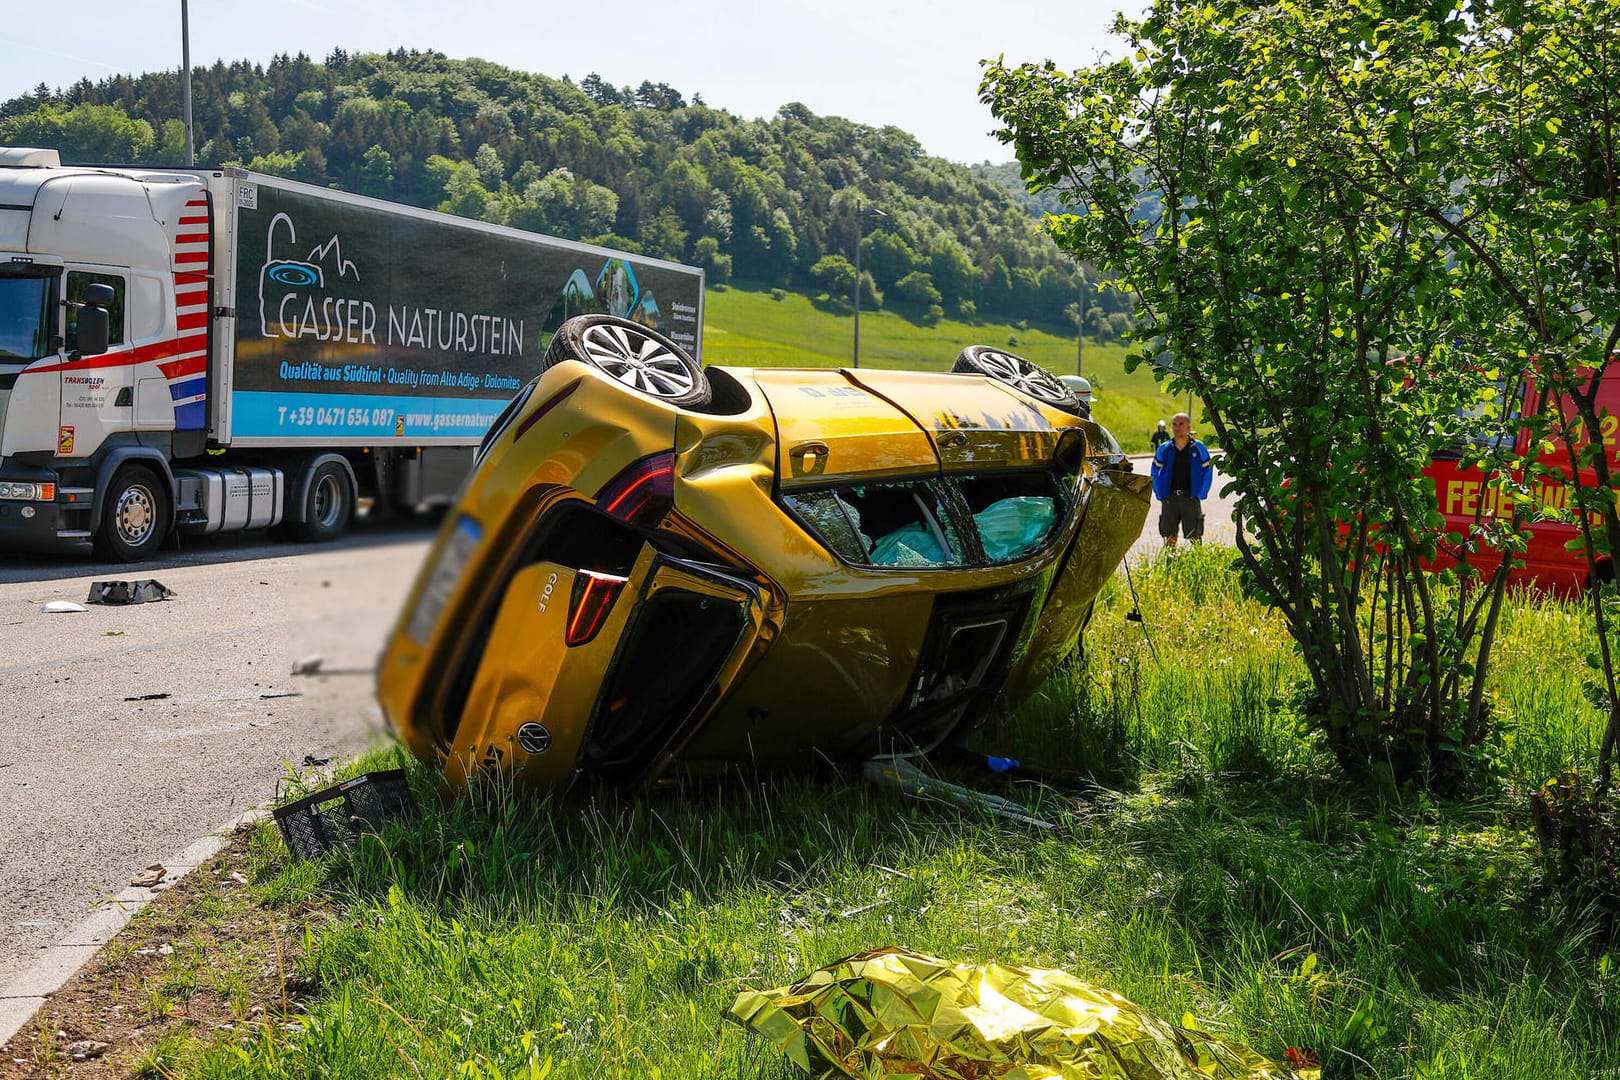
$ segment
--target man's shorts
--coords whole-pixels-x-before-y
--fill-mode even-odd
[[[1188,541],[1201,540],[1204,529],[1204,520],[1200,500],[1188,494],[1171,494],[1161,502],[1161,513],[1159,521],[1160,536],[1165,539],[1176,537],[1178,530]]]

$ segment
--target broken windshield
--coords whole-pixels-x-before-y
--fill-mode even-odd
[[[49,353],[53,328],[51,321],[55,288],[55,278],[31,269],[25,273],[0,271],[0,362],[30,361],[43,357]]]

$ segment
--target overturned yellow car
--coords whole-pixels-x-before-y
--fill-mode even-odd
[[[472,474],[417,579],[380,664],[378,696],[392,728],[421,760],[439,763],[453,785],[490,770],[545,788],[585,775],[617,782],[913,752],[965,737],[998,708],[1029,696],[1073,648],[1096,595],[1139,533],[1149,507],[1148,477],[1134,474],[1114,440],[1056,378],[1013,354],[975,345],[963,351],[951,373],[810,369],[701,368],[672,341],[634,322],[593,314],[564,322],[549,345],[542,372],[489,428]]]

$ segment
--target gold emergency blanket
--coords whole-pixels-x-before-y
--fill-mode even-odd
[[[917,1076],[957,1080],[1003,1077],[1022,1080],[1316,1080],[1320,1070],[1311,1066],[1299,1071],[1271,1061],[1240,1044],[1166,1023],[1120,996],[1056,970],[989,964],[980,967],[961,965],[894,947],[855,955],[817,971],[790,987],[740,993],[728,1015],[767,1039],[817,1080],[880,1080]]]

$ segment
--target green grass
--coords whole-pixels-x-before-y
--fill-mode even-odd
[[[1620,963],[1545,886],[1527,829],[1525,797],[1551,767],[1590,751],[1600,720],[1580,694],[1580,614],[1555,600],[1511,603],[1493,690],[1506,725],[1498,782],[1472,802],[1379,804],[1333,782],[1330,760],[1285,705],[1300,669],[1278,620],[1239,595],[1228,550],[1205,546],[1115,579],[1099,602],[1083,661],[1073,664],[1028,708],[983,732],[981,746],[1094,777],[1101,785],[1085,800],[1032,788],[1018,796],[1064,826],[1053,834],[863,785],[842,775],[758,777],[621,797],[604,791],[542,801],[492,787],[447,804],[434,799],[430,774],[408,762],[425,814],[324,863],[291,864],[268,827],[252,840],[260,901],[280,910],[324,909],[295,963],[315,994],[249,1041],[197,1032],[184,1052],[164,1047],[192,1076],[785,1077],[799,1075],[769,1046],[718,1019],[739,988],[783,985],[840,956],[893,943],[965,961],[1000,960],[1058,967],[1116,990],[1173,1021],[1183,1017],[1277,1058],[1290,1046],[1315,1052],[1329,1078],[1596,1078],[1620,1062]],[[391,751],[354,767],[393,765]]]
[[[853,314],[848,305],[788,292],[778,301],[768,288],[739,285],[712,287],[706,293],[703,362],[744,367],[808,366],[821,367],[849,366],[853,347]],[[892,310],[863,311],[861,318],[861,365],[870,367],[948,371],[964,345],[985,344],[1006,348],[1060,375],[1076,371],[1075,339],[1035,326],[1025,330],[1007,323],[979,320],[969,323],[948,319],[926,326]],[[1130,452],[1145,451],[1155,422],[1186,406],[1165,395],[1146,368],[1127,374],[1124,369],[1125,346],[1086,341],[1084,368],[1096,395],[1094,414]]]

